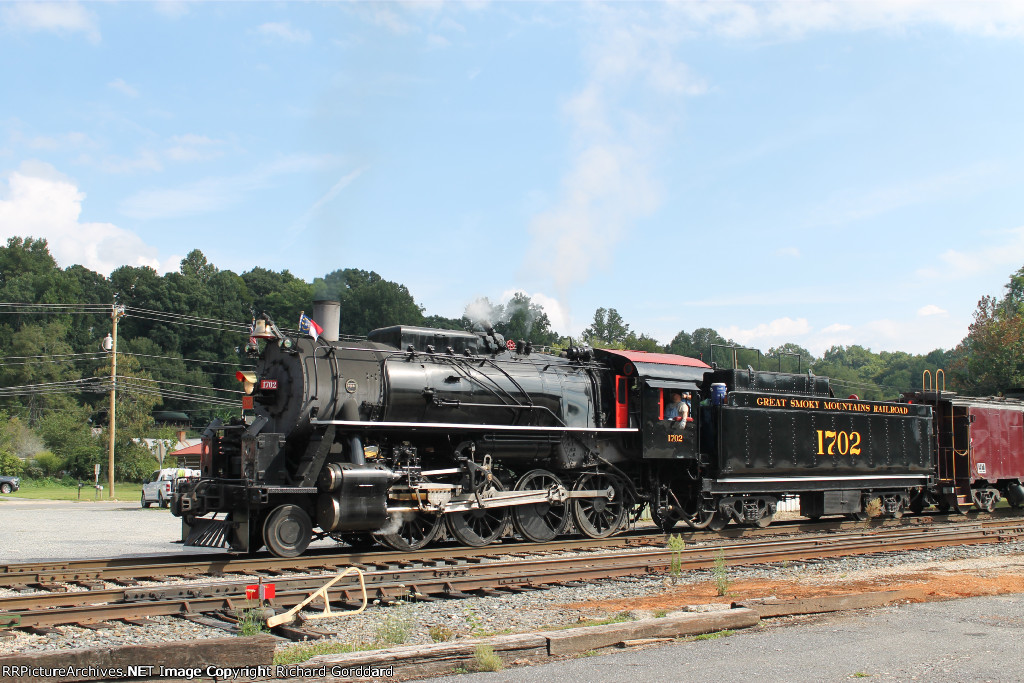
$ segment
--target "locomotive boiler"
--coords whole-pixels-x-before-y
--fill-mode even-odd
[[[246,392],[241,417],[211,424],[204,434],[199,477],[179,480],[171,510],[182,519],[185,544],[253,551],[265,545],[276,556],[300,555],[313,539],[330,537],[356,545],[379,541],[399,550],[415,550],[445,536],[470,546],[487,545],[511,533],[539,543],[573,531],[597,539],[620,531],[646,511],[667,531],[677,524],[716,530],[730,523],[769,525],[781,500],[799,498],[803,515],[893,516],[947,499],[936,465],[937,434],[933,422],[934,401],[877,402],[835,398],[828,379],[814,375],[712,368],[699,360],[676,355],[572,346],[557,355],[535,352],[528,342],[506,340],[486,326],[476,332],[397,326],[375,330],[363,339],[339,339],[337,302],[317,302],[313,317],[324,324],[322,335],[284,332],[265,317],[256,323],[255,370],[238,373]],[[666,406],[673,394],[690,395],[690,412],[674,418]]]

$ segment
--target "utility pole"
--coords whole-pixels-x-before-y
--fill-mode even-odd
[[[125,314],[124,306],[112,304],[112,333],[110,338],[111,366],[111,377],[110,400],[108,428],[109,437],[108,450],[108,480],[109,498],[114,499],[114,457],[115,435],[116,378],[117,328],[119,318]],[[103,347],[107,348],[106,339]]]

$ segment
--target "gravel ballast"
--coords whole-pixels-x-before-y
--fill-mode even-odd
[[[628,609],[610,612],[585,604],[611,600],[639,600],[664,593],[667,588],[710,583],[714,578],[713,569],[686,572],[675,580],[663,575],[631,579],[599,581],[580,586],[557,586],[546,589],[462,599],[408,602],[392,606],[373,604],[362,614],[307,622],[307,627],[334,633],[330,640],[351,644],[424,644],[446,639],[557,628],[594,620],[651,616],[647,613],[628,614]],[[181,554],[183,546],[171,544],[179,537],[179,521],[164,510],[145,510],[125,504],[13,502],[9,499],[0,503],[0,513],[11,542],[3,549],[2,562],[142,554]],[[1001,567],[1024,566],[1024,542],[955,547],[727,569],[730,581],[758,580],[838,583],[914,573],[939,566],[958,572],[995,571]],[[162,617],[143,627],[114,622],[113,629],[93,630],[63,625],[58,632],[40,636],[15,631],[13,637],[0,638],[0,654],[71,647],[75,648],[223,637],[226,632],[177,618]],[[280,649],[293,646],[283,642]]]

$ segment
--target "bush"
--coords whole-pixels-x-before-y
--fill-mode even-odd
[[[64,466],[64,458],[50,451],[42,451],[37,453],[30,463],[30,467],[35,467],[42,470],[42,474],[36,476],[55,476],[63,470]]]
[[[0,475],[13,476],[21,476],[25,468],[25,462],[12,453],[8,452],[0,452]]]

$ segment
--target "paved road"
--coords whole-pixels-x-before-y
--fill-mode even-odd
[[[491,673],[480,673],[434,679],[435,683],[560,682],[628,683],[737,681],[925,681],[935,683],[978,681],[1024,681],[1024,594],[908,605],[816,617],[810,621],[786,626],[759,627],[714,640],[679,643],[640,650],[625,651]]]
[[[169,510],[155,505],[145,509],[137,502],[54,501],[23,499],[12,496],[0,497],[0,563],[145,555],[216,553],[224,550],[187,547],[175,542],[181,539],[181,520],[171,515]],[[332,546],[336,544],[328,539],[313,545]]]

